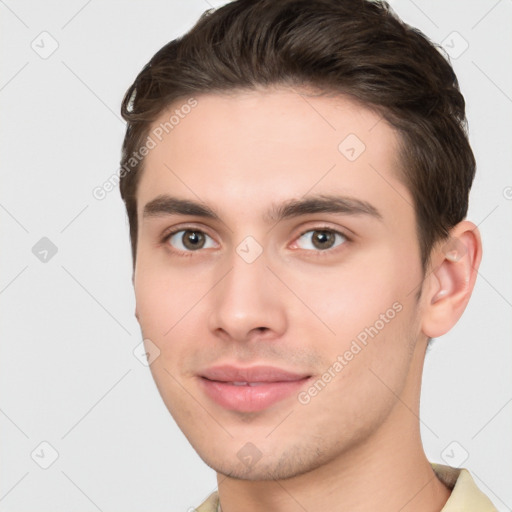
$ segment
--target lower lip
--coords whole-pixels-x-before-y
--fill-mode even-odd
[[[205,378],[200,378],[201,385],[208,396],[218,404],[227,409],[242,412],[256,412],[261,411],[297,392],[309,379],[310,377],[294,381],[271,382],[253,386],[236,386],[229,383],[209,380]]]

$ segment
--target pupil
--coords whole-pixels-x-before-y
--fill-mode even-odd
[[[189,249],[195,249],[199,248],[204,242],[204,234],[198,232],[192,231],[186,231],[183,236],[183,245]]]
[[[313,243],[317,248],[322,249],[329,248],[333,245],[334,241],[334,234],[328,231],[316,231],[313,239]]]

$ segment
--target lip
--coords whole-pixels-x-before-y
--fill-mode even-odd
[[[257,366],[245,368],[225,365],[208,368],[199,375],[200,386],[208,397],[226,409],[241,412],[254,412],[261,411],[297,392],[311,377],[311,375],[301,374],[270,366]]]

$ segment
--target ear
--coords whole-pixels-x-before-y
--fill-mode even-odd
[[[432,253],[430,271],[425,280],[422,296],[423,307],[422,322],[422,332],[429,338],[439,337],[449,331],[460,318],[466,307],[474,287],[482,255],[482,247],[480,234],[476,225],[468,221],[462,221],[450,231],[450,237],[436,246]]]

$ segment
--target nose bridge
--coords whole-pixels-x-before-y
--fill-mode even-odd
[[[215,330],[222,330],[234,339],[243,340],[247,339],[251,332],[263,328],[278,332],[283,330],[285,323],[285,316],[283,306],[279,301],[279,297],[275,292],[270,273],[267,268],[266,256],[262,251],[255,258],[251,240],[241,243],[233,253],[229,261],[230,270],[215,289],[215,293],[212,299],[212,310],[210,318],[210,329]]]

